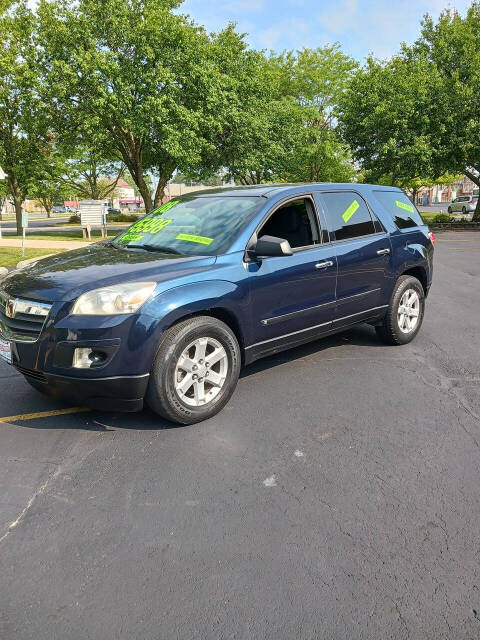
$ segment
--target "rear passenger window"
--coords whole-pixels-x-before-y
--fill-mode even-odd
[[[396,191],[391,191],[375,190],[374,195],[384,207],[392,216],[396,225],[400,229],[410,228],[423,225],[424,223],[420,215],[408,197],[403,193]]]
[[[321,196],[323,200],[329,228],[334,231],[336,240],[343,240],[371,234],[376,232],[375,226],[369,211],[363,199],[357,194],[353,192],[333,192],[331,193],[322,193]]]

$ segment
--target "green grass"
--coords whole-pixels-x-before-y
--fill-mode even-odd
[[[19,261],[56,253],[62,253],[62,249],[26,249],[24,257],[21,254],[21,248],[5,247],[0,247],[0,267],[11,267],[16,265]]]
[[[26,238],[27,244],[29,239],[34,240],[56,240],[73,241],[83,241],[83,236],[81,230],[77,231],[72,231],[60,232],[56,231],[52,233],[27,233]],[[100,232],[93,232],[92,230],[91,241],[98,241],[102,239]],[[6,239],[9,238],[22,238],[14,234],[10,234],[4,233],[3,237]],[[115,237],[119,233],[112,233],[107,235],[110,237]]]

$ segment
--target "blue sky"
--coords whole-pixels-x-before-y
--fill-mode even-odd
[[[426,12],[436,17],[444,7],[454,8],[464,13],[470,2],[462,0],[343,0],[267,0],[186,0],[179,10],[193,17],[196,22],[202,24],[210,31],[218,31],[230,21],[236,22],[239,31],[248,33],[248,40],[254,47],[279,50],[307,47],[313,48],[338,41],[345,52],[359,60],[371,53],[380,58],[388,57],[397,51],[401,42],[412,42],[418,36],[420,19]]]

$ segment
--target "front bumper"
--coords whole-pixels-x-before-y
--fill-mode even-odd
[[[123,316],[88,317],[70,316],[62,303],[54,303],[37,340],[23,341],[4,335],[11,343],[13,366],[17,368],[35,388],[58,399],[67,399],[84,406],[111,411],[136,411],[142,409],[153,360],[161,334],[158,319],[142,314]],[[100,365],[87,368],[75,368],[72,361],[75,348],[88,347],[102,353],[106,357]]]
[[[67,399],[82,405],[99,410],[129,412],[139,411],[143,408],[144,398],[148,384],[149,374],[130,376],[120,376],[88,378],[81,378],[70,376],[48,374],[34,370],[27,369],[17,364],[16,368],[39,390],[57,399]]]

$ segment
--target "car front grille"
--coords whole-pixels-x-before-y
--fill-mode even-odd
[[[4,292],[0,290],[0,333],[4,338],[21,342],[33,342],[37,340],[41,332],[51,308],[50,304],[10,297]]]

